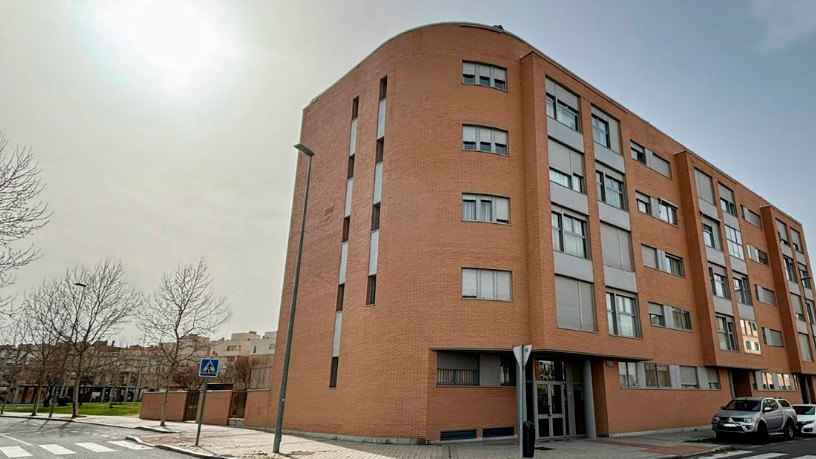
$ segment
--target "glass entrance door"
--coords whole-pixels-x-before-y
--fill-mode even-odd
[[[565,414],[567,409],[566,396],[566,383],[556,382],[536,382],[536,416],[538,439],[546,439],[561,438],[568,435],[568,428],[566,423]]]

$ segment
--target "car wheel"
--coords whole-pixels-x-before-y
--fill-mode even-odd
[[[757,428],[757,439],[761,441],[763,441],[767,440],[768,436],[768,430],[766,425],[762,422],[760,422]]]
[[[786,440],[793,440],[795,436],[795,432],[794,427],[792,423],[788,422],[785,426],[783,430],[783,435]]]

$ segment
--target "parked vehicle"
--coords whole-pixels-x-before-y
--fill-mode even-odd
[[[796,405],[792,405],[797,414],[797,432],[804,434],[816,434],[816,404],[800,404]]]
[[[761,438],[765,438],[770,434],[781,434],[787,439],[794,439],[797,417],[797,413],[787,400],[779,398],[741,397],[732,400],[713,416],[712,423],[712,428],[718,438],[731,434],[746,435],[755,435]]]

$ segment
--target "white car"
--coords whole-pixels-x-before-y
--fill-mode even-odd
[[[816,434],[816,404],[799,404],[795,405],[792,405],[797,414],[797,432],[804,434]]]

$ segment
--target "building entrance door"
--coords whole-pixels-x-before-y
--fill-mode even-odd
[[[565,415],[567,411],[566,394],[566,390],[567,384],[562,382],[536,382],[536,409],[537,437],[542,440],[562,438],[568,435],[568,429]]]

